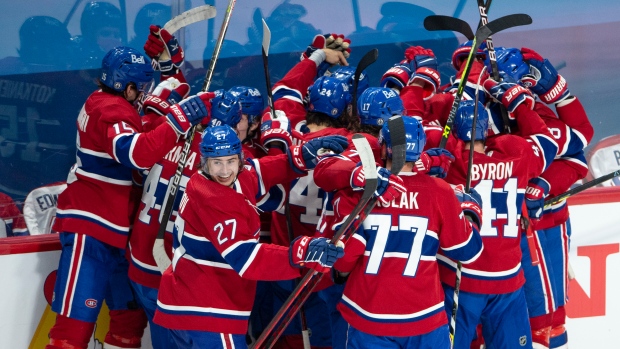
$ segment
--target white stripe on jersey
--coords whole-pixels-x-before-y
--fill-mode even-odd
[[[129,242],[128,246],[130,251],[130,255],[133,262],[143,268],[146,269],[153,271],[159,272],[159,270],[157,266],[155,265],[150,265],[143,262],[134,257],[132,250],[131,244]]]
[[[219,268],[228,269],[234,269],[229,265],[225,263],[224,263],[209,261],[201,259],[194,258],[194,257],[186,253],[182,255],[182,257],[195,263],[201,265]],[[175,259],[176,257],[176,250],[175,252]]]
[[[78,280],[79,272],[81,268],[82,260],[85,244],[85,236],[81,234],[74,234],[74,240],[73,249],[71,257],[70,266],[67,283],[65,286],[65,290],[61,310],[61,315],[68,317],[71,315],[72,305]],[[77,259],[77,271],[75,271],[75,277],[71,294],[67,297],[67,291],[70,285],[70,281],[72,280],[73,268],[76,257]],[[78,245],[77,240],[81,240],[81,249],[78,251],[76,251],[76,246]],[[66,306],[67,299],[69,303],[68,306],[68,310],[66,314],[62,314]]]
[[[439,303],[423,310],[414,313],[408,314],[377,314],[366,311],[357,304],[350,299],[346,295],[342,295],[342,300],[367,317],[378,319],[383,319],[404,320],[408,319],[415,320],[415,318],[420,317],[444,307],[444,303],[443,300]]]
[[[509,270],[503,271],[499,271],[495,272],[476,270],[472,269],[463,267],[462,269],[462,273],[473,275],[481,276],[489,278],[496,278],[511,275],[517,273],[521,266],[520,261],[515,267]],[[438,259],[456,269],[456,263],[444,256],[438,254],[437,257]],[[464,262],[463,261],[463,265],[468,263]],[[483,251],[481,249],[480,253]]]
[[[75,172],[80,175],[94,179],[100,181],[112,184],[126,186],[130,186],[134,183],[133,182],[132,180],[119,180],[85,171],[81,168],[78,167]]]
[[[64,215],[73,215],[82,216],[90,218],[111,228],[113,228],[109,230],[116,230],[129,233],[130,228],[117,225],[107,220],[102,217],[86,211],[74,209],[57,209],[57,216]]]
[[[178,306],[163,304],[158,298],[157,305],[162,308],[171,311],[177,311],[184,312],[186,311],[204,313],[210,313],[227,315],[236,316],[249,317],[251,311],[241,311],[226,309],[208,307],[188,306]]]
[[[77,145],[77,150],[83,153],[97,157],[99,157],[109,159],[114,159],[110,155],[104,152],[99,152],[85,148],[78,146]]]
[[[261,244],[259,244],[257,243],[248,259],[247,258],[246,262],[241,269],[239,273],[240,276],[242,276],[249,267],[255,258],[258,253],[259,249],[261,248]]]

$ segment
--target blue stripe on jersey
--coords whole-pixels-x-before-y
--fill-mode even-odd
[[[363,309],[347,297],[343,295],[340,303],[346,306],[362,318],[368,321],[383,323],[403,323],[416,322],[425,319],[445,310],[445,307],[443,302],[413,314],[373,314]]]
[[[115,137],[113,144],[114,149],[114,153],[120,163],[126,166],[126,167],[141,170],[146,168],[144,167],[139,167],[135,161],[133,157],[133,152],[135,145],[139,138],[140,134],[136,133],[125,133]]]
[[[196,237],[185,232],[181,239],[181,243],[186,250],[186,254],[195,259],[209,261],[211,262],[227,264],[227,262],[210,241],[203,237]],[[175,225],[173,236],[177,237],[177,230]],[[176,249],[179,246],[175,246]]]
[[[409,231],[396,230],[388,232],[390,234],[385,247],[384,253],[397,253],[410,254],[414,241],[415,233]],[[431,257],[435,256],[439,247],[439,242],[437,239],[426,234],[422,243],[422,255]],[[372,230],[366,230],[362,233],[361,228],[358,232],[366,241],[366,245],[365,250],[368,252],[372,251],[377,237],[377,232]]]
[[[174,315],[208,316],[213,317],[229,319],[236,320],[249,320],[249,312],[244,312],[224,309],[208,308],[192,306],[168,306],[161,304],[158,300],[157,310],[167,314]]]
[[[273,100],[274,104],[278,99],[285,98],[297,101],[302,104],[302,95],[300,91],[286,87],[287,86],[279,86],[274,89],[273,94]]]
[[[482,240],[480,237],[478,232],[476,232],[474,227],[474,229],[470,235],[467,243],[457,248],[448,250],[442,250],[445,255],[455,260],[466,261],[471,261],[476,255],[480,254],[483,248]]]
[[[568,144],[566,150],[563,154],[558,154],[560,155],[571,154],[575,154],[581,152],[587,146],[587,142],[585,138],[580,134],[576,132],[572,128],[568,134],[569,140]]]
[[[249,262],[251,265],[252,261],[251,258],[254,258],[254,252],[257,246],[258,240],[246,240],[244,241],[240,241],[236,243],[224,251],[223,254],[227,263],[232,266],[234,270],[241,274],[243,270],[244,271],[248,269],[249,265],[245,265]]]
[[[258,199],[267,193],[268,188],[265,188],[265,186],[262,179],[262,175],[260,163],[257,159],[253,159],[249,161],[246,162],[253,168],[254,168],[257,178],[257,190],[256,199]]]
[[[111,158],[107,158],[87,153],[78,148],[76,155],[78,159],[79,169],[84,172],[111,179],[117,181],[132,181],[132,174],[131,169],[124,166]]]
[[[535,143],[542,152],[542,156],[545,162],[544,169],[548,168],[548,167],[556,157],[558,150],[558,146],[556,142],[550,138],[543,135],[537,134],[530,137],[535,141]]]
[[[462,271],[462,276],[467,277],[471,279],[486,280],[505,280],[510,279],[517,276],[519,272],[522,268],[520,262],[517,268],[511,271],[495,272],[490,272],[471,270],[463,266]],[[452,261],[447,262],[445,256],[437,255],[437,261],[444,266],[455,272],[456,270],[456,263]],[[483,275],[490,273],[494,273],[490,275]]]
[[[284,203],[285,194],[285,190],[282,185],[278,184],[278,185],[271,187],[268,192],[265,196],[261,198],[259,202],[257,202],[257,208],[263,212],[271,212],[276,210],[280,208]]]
[[[101,217],[89,212],[78,210],[62,210],[58,209],[56,216],[57,219],[68,218],[72,218],[89,221],[115,233],[127,236],[129,232],[129,227],[112,226],[112,223],[107,221]]]

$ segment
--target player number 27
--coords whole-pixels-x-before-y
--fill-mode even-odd
[[[415,277],[418,267],[422,252],[423,241],[427,231],[428,225],[428,218],[423,217],[399,215],[399,224],[395,231],[392,230],[392,215],[373,215],[368,216],[364,222],[363,227],[365,231],[371,230],[376,232],[375,240],[371,250],[366,271],[369,274],[377,274],[383,258],[407,258],[407,262],[403,274],[405,276]],[[409,253],[395,252],[385,252],[388,241],[388,238],[403,240],[398,238],[400,234],[410,234],[414,234],[413,242]],[[409,241],[408,237],[404,240]]]

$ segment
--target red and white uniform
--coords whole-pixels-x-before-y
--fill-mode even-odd
[[[28,231],[22,214],[17,206],[11,197],[5,194],[0,192],[0,218],[2,221],[0,224],[0,238],[4,237],[21,236],[28,235]]]
[[[585,180],[589,181],[615,171],[620,170],[620,135],[615,135],[604,138],[594,145],[588,153],[588,158],[587,162],[589,167],[589,171]],[[600,184],[600,186],[620,186],[620,178],[617,177],[613,179]]]
[[[164,156],[177,142],[177,135],[171,126],[165,123],[149,132],[142,132],[142,122],[139,115],[132,105],[122,97],[109,94],[99,90],[89,96],[79,115],[77,122],[77,163],[71,168],[71,174],[75,176],[75,180],[69,180],[67,189],[59,196],[57,216],[53,229],[60,232],[79,232],[93,237],[114,247],[125,248],[131,223],[133,209],[133,202],[127,199],[131,197],[132,185],[132,169],[143,170],[150,167]],[[103,206],[101,202],[110,203]]]
[[[264,194],[268,188],[279,183],[289,181],[298,176],[289,166],[287,156],[283,154],[254,160],[242,170],[231,188],[209,180],[200,170],[192,176],[180,204],[180,214],[176,219],[173,239],[175,249],[171,267],[163,275],[159,290],[158,307],[153,321],[169,329],[206,331],[220,333],[246,334],[248,325],[248,320],[253,304],[257,280],[285,280],[301,276],[300,269],[290,266],[288,247],[259,243],[260,220],[256,205],[256,199]]]
[[[386,206],[378,204],[357,231],[346,241],[345,254],[333,268],[343,272],[351,272],[345,287],[344,294],[338,308],[345,319],[351,326],[363,332],[378,336],[416,336],[430,332],[447,323],[444,301],[444,294],[440,280],[436,256],[438,249],[455,259],[471,262],[480,256],[482,249],[481,239],[464,216],[452,189],[444,181],[424,175],[410,173],[400,173],[407,191]],[[337,221],[342,221],[352,210],[359,200],[361,194],[348,189],[336,194],[334,208]]]
[[[518,124],[523,137],[511,135],[500,135],[486,139],[485,154],[474,152],[471,185],[480,195],[482,199],[483,222],[480,232],[485,248],[479,259],[475,263],[463,264],[462,273],[461,290],[474,293],[491,294],[509,293],[517,290],[525,283],[521,264],[521,230],[519,225],[525,190],[530,179],[539,175],[551,163],[557,152],[557,146],[544,123],[536,113],[523,104],[516,109]],[[454,152],[456,160],[449,171],[446,181],[452,184],[466,184],[469,153],[464,147]],[[442,281],[454,288],[456,262],[440,253],[438,256]]]

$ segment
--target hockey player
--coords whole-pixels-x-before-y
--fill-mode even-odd
[[[285,154],[257,159],[243,166],[241,144],[234,130],[225,125],[207,128],[200,146],[201,156],[201,171],[193,175],[182,198],[174,231],[174,256],[171,267],[162,276],[155,322],[172,330],[175,339],[180,347],[206,348],[225,347],[246,348],[245,336],[257,280],[276,280],[297,278],[301,275],[299,267],[304,266],[323,272],[329,269],[342,254],[342,248],[329,244],[327,239],[302,237],[292,241],[290,248],[258,243],[259,217],[256,207],[256,199],[265,193],[266,188],[299,176],[314,168],[319,153],[325,149],[339,153],[347,146],[345,137],[331,136],[314,139],[302,145],[294,146]]]
[[[587,167],[583,149],[587,146],[593,135],[593,130],[581,102],[569,92],[566,81],[555,69],[550,62],[531,49],[501,48],[496,49],[498,67],[506,79],[520,81],[539,97],[534,109],[542,118],[554,139],[558,144],[558,153],[549,167],[540,176],[530,180],[525,195],[525,201],[531,226],[529,234],[535,243],[535,249],[530,249],[524,234],[522,239],[523,265],[526,280],[525,288],[533,339],[536,348],[561,348],[567,344],[564,307],[567,297],[568,271],[568,244],[570,236],[570,224],[567,205],[565,201],[544,209],[544,201],[546,197],[559,195],[569,189],[576,181],[586,177]],[[537,257],[539,265],[532,265],[532,257]],[[556,114],[546,105],[555,105]]]
[[[62,193],[67,186],[66,182],[57,182],[36,188],[29,193],[24,201],[23,212],[24,219],[30,235],[38,235],[54,233],[51,228],[55,219],[56,214],[58,195]]]
[[[551,162],[557,151],[557,146],[540,117],[532,111],[533,99],[527,90],[515,84],[504,83],[498,84],[489,78],[484,85],[491,96],[504,104],[509,112],[514,114],[523,137],[506,135],[487,138],[488,116],[482,104],[478,101],[478,121],[475,135],[472,132],[474,101],[461,102],[454,121],[453,133],[461,142],[467,142],[456,148],[455,153],[456,160],[446,178],[449,183],[457,185],[467,183],[470,143],[473,135],[474,143],[473,165],[471,172],[471,185],[481,196],[485,213],[480,232],[485,248],[479,259],[472,263],[463,263],[454,344],[454,348],[467,348],[474,337],[477,323],[482,323],[483,337],[488,348],[515,348],[532,347],[529,322],[523,287],[524,279],[521,264],[520,234],[519,219],[528,180],[539,175]],[[446,297],[446,311],[452,313],[455,279],[455,262],[440,252],[438,256],[441,275]]]
[[[365,220],[361,228],[346,240],[345,255],[335,266],[339,273],[349,274],[342,299],[338,308],[348,323],[347,348],[450,348],[449,333],[437,263],[435,257],[438,249],[442,249],[453,258],[471,263],[481,254],[482,246],[478,230],[482,218],[479,204],[468,194],[458,193],[466,210],[462,210],[453,190],[444,181],[422,174],[417,176],[415,162],[420,158],[425,141],[425,135],[421,125],[415,118],[403,117],[407,140],[405,165],[399,176],[404,190],[400,196],[379,204]],[[342,222],[356,204],[360,196],[348,188],[336,194],[335,214],[337,222]],[[384,123],[380,137],[382,156],[388,171],[392,165],[392,153],[390,131]],[[365,179],[362,172],[355,166],[350,176],[353,187],[363,187]],[[379,188],[395,185],[388,177],[379,175]],[[332,166],[350,166],[349,161],[339,160],[340,164],[332,162]],[[393,296],[396,289],[399,296]]]
[[[99,90],[91,94],[85,103],[77,120],[77,163],[72,168],[67,188],[59,197],[57,215],[53,229],[59,232],[62,248],[52,307],[59,314],[50,332],[50,343],[46,348],[85,348],[92,333],[101,306],[104,298],[110,310],[111,323],[105,342],[107,346],[138,349],[146,321],[143,310],[137,306],[127,278],[127,262],[124,252],[135,208],[131,199],[132,181],[132,169],[147,169],[174,147],[180,137],[184,136],[192,125],[199,123],[208,114],[210,93],[190,97],[173,106],[161,124],[151,131],[143,132],[141,120],[136,108],[152,84],[153,70],[147,58],[135,49],[120,46],[109,51],[103,59]]]
[[[0,238],[18,236],[28,236],[28,231],[23,215],[11,197],[5,194],[0,192]]]

